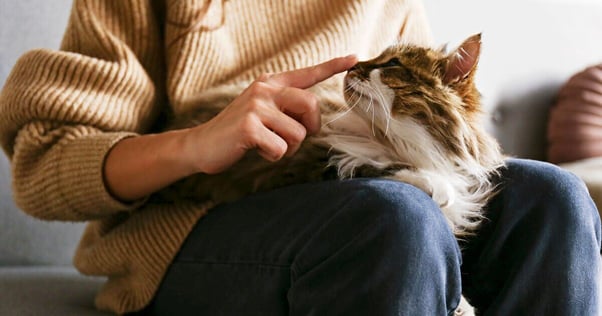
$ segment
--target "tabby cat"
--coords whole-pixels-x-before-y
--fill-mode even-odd
[[[275,163],[265,161],[257,153],[250,153],[227,171],[214,175],[199,174],[183,180],[170,188],[169,195],[173,198],[210,199],[217,203],[234,200],[250,193],[296,183],[325,180],[330,178],[383,177],[409,183],[428,193],[439,205],[456,236],[461,237],[474,232],[483,217],[482,208],[496,192],[496,176],[503,165],[503,157],[495,140],[484,132],[480,122],[481,112],[478,92],[473,81],[481,45],[481,35],[477,34],[467,39],[453,52],[401,44],[390,47],[374,59],[362,62],[350,69],[344,79],[344,88],[336,89],[336,79],[311,88],[321,101],[322,120],[324,124],[319,134],[308,137],[294,156],[285,158]],[[176,118],[171,124],[170,129],[189,127],[208,121],[233,100],[246,85],[222,87],[209,91],[191,101],[191,109]]]

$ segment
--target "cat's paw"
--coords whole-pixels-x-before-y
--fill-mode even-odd
[[[458,306],[454,312],[454,316],[472,316],[476,315],[475,308],[470,305],[464,297],[465,296],[461,296],[461,298],[460,302]]]
[[[402,182],[407,183],[414,186],[418,188],[433,198],[434,188],[430,179],[426,174],[409,169],[403,169],[395,172],[390,176],[386,178],[388,178]]]
[[[441,207],[439,208],[443,209],[449,208],[454,204],[455,200],[455,191],[451,184],[438,178],[434,178],[431,184],[433,187],[432,199]]]
[[[440,177],[425,172],[410,170],[412,169],[402,169],[394,173],[390,178],[413,185],[428,194],[442,209],[450,207],[454,203],[455,197],[455,191],[448,181],[446,181]]]

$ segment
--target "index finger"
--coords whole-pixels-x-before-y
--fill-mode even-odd
[[[268,79],[269,82],[274,84],[304,89],[308,88],[338,73],[348,70],[357,63],[357,57],[354,55],[348,55],[350,56],[335,58],[320,64],[308,67],[275,74]]]

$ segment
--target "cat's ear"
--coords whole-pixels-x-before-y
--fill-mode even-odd
[[[480,55],[481,43],[481,34],[479,33],[470,37],[463,42],[457,49],[453,51],[446,57],[447,61],[447,65],[444,71],[443,82],[446,84],[452,84],[463,80],[469,76],[476,67]]]

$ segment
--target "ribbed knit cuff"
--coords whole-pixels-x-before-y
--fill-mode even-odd
[[[130,133],[105,133],[85,136],[71,141],[62,148],[56,171],[61,197],[73,212],[81,214],[87,217],[103,217],[121,211],[129,211],[138,207],[146,201],[145,199],[130,203],[125,203],[118,200],[108,191],[104,182],[103,167],[106,156],[110,149],[120,140],[137,135]]]

